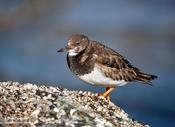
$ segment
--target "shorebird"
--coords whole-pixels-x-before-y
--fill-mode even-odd
[[[127,84],[131,82],[140,82],[146,84],[151,84],[151,81],[158,77],[157,76],[150,74],[145,73],[143,72],[139,69],[135,67],[126,59],[120,54],[112,49],[104,45],[99,42],[89,39],[87,36],[80,34],[74,34],[69,37],[68,41],[68,45],[64,48],[58,50],[58,52],[68,52],[67,55],[67,60],[68,66],[73,73],[80,79],[85,82],[95,86],[103,86],[106,88],[106,92],[102,94],[98,94],[110,100],[110,93],[118,86],[122,86]]]

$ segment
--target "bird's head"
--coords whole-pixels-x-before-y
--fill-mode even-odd
[[[77,34],[75,35],[71,35],[68,40],[68,45],[65,47],[58,50],[57,52],[68,52],[68,55],[71,56],[75,56],[77,55],[85,49],[89,43],[89,41],[88,37],[87,37],[84,35]]]

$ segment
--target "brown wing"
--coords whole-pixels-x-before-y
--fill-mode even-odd
[[[138,69],[134,67],[130,64],[128,60],[127,60],[122,56],[118,53],[109,48],[106,47],[102,45],[99,46],[95,48],[97,49],[97,48],[99,49],[94,52],[94,57],[97,64],[99,68],[103,71],[106,76],[111,78],[115,80],[120,80],[131,81],[135,81],[137,76],[136,70],[137,72],[138,70]]]

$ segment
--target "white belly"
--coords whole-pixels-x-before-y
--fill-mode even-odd
[[[98,68],[94,68],[94,69],[91,73],[80,76],[79,78],[84,81],[90,84],[98,86],[122,86],[126,84],[127,84],[127,82],[123,80],[112,80],[111,78],[105,77],[104,73],[99,69]]]

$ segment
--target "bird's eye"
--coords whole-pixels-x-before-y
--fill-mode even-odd
[[[78,45],[80,45],[80,42],[75,43]]]

